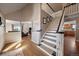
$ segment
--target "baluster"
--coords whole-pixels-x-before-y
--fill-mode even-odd
[[[73,5],[73,9],[71,10],[73,10],[72,14],[78,13],[77,12],[77,5],[75,5],[77,4]]]
[[[71,13],[71,6],[68,7],[69,14],[68,15],[72,14]]]
[[[78,14],[79,12],[79,3],[77,4],[78,6]]]
[[[65,15],[68,15],[68,8],[69,7],[65,8]]]
[[[59,51],[60,53],[60,47],[61,49],[60,44],[60,38],[61,40],[60,35],[59,33],[57,36],[57,51],[56,55],[59,56],[60,55]]]

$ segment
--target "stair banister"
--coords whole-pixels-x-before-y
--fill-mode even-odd
[[[58,33],[60,28],[62,19],[64,14],[65,9],[64,7],[62,13],[59,23],[57,30],[57,34]]]

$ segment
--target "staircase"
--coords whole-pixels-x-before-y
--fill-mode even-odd
[[[61,35],[63,34],[57,33],[57,28],[58,30],[59,23],[61,19],[60,20],[62,13],[62,11],[58,11],[60,12],[57,12],[53,15],[55,16],[53,21],[52,19],[52,21],[48,28],[44,34],[41,40],[39,47],[41,49],[46,53],[49,55],[56,56],[61,55],[62,54],[60,50],[61,49],[62,51],[62,49],[58,47],[62,47],[60,45],[62,44],[59,44],[63,42],[61,41],[63,36]]]

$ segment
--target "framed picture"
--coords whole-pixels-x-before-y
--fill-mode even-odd
[[[50,22],[53,20],[53,17],[50,16],[49,18]]]
[[[50,17],[48,15],[46,19],[49,24],[50,21]]]
[[[44,16],[43,18],[43,24],[46,24],[47,22],[46,18]]]
[[[2,21],[0,16],[0,25],[2,25]]]
[[[50,16],[47,16],[47,21],[48,23],[52,21],[54,19]]]
[[[0,17],[0,26],[4,26],[4,21],[2,17]]]

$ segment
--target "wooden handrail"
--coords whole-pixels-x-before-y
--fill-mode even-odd
[[[59,32],[59,28],[60,28],[63,15],[66,7],[68,7],[72,5],[75,5],[77,3],[72,3],[64,7],[63,12],[62,10],[62,15],[60,19],[59,24],[57,30],[57,34]]]
[[[68,5],[64,7],[64,8],[68,7],[72,5],[75,5],[77,3],[72,3]]]
[[[59,23],[57,30],[57,34],[58,33],[60,28],[62,19],[64,14],[65,8],[64,8],[62,12],[62,13]]]
[[[60,19],[59,24],[57,29],[57,33],[58,33],[61,25],[61,23],[63,16],[64,12],[66,7],[68,7],[72,5],[75,5],[77,3],[74,3],[70,4],[64,7],[63,12],[62,10],[62,15]]]

